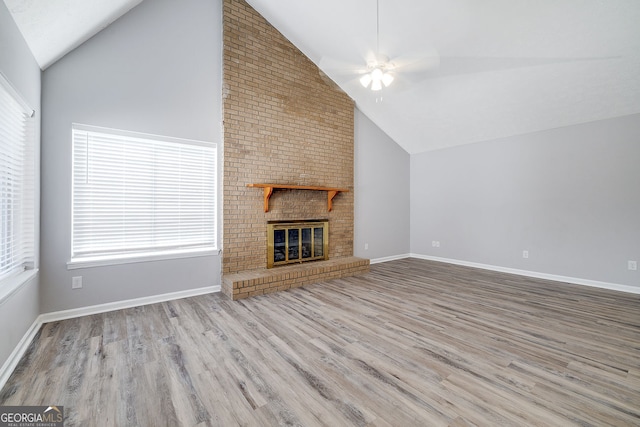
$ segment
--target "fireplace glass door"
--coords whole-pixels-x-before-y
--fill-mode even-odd
[[[279,262],[286,261],[287,258],[286,253],[286,230],[275,230],[273,234],[274,242],[274,250],[273,257],[275,262]]]
[[[328,259],[328,221],[301,221],[299,222],[273,222],[268,224],[267,249],[267,267],[270,268],[280,265],[323,259]]]

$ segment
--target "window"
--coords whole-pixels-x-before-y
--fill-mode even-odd
[[[21,99],[1,74],[0,77],[0,280],[34,267],[35,214],[34,193],[35,159],[34,153],[35,141],[33,112]]]
[[[114,130],[74,124],[72,130],[73,151],[72,202],[72,252],[69,267],[93,264],[127,262],[150,258],[187,256],[210,253],[216,249],[217,235],[216,195],[217,181],[217,144]]]

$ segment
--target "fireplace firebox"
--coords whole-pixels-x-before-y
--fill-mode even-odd
[[[269,221],[267,228],[267,268],[271,268],[276,266],[318,260],[328,260],[328,221],[324,220],[304,220],[302,221]]]

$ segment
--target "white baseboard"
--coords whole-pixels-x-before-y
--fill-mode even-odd
[[[640,287],[604,282],[572,277],[551,274],[517,269],[465,261],[453,259],[437,257],[411,253],[410,257],[415,258],[446,263],[477,268],[494,271],[519,275],[529,277],[581,285],[611,290],[636,294],[640,294]]]
[[[370,260],[370,264],[374,264],[386,262],[396,260],[403,259],[411,257],[411,255],[407,253],[408,254],[403,254],[385,257],[372,259]]]
[[[214,286],[187,290],[157,295],[114,302],[54,312],[46,313],[39,316],[43,324],[45,323],[96,314],[123,309],[147,305],[162,302],[217,292],[220,292],[221,286]]]
[[[33,339],[39,330],[42,324],[38,317],[29,328],[3,365],[0,369],[0,390],[2,389],[31,343]]]
[[[46,323],[123,309],[147,305],[157,303],[217,292],[221,291],[221,285],[213,286],[151,296],[108,303],[85,307],[41,314],[36,319],[15,348],[7,360],[0,369],[0,389],[2,389],[24,354],[42,325]]]

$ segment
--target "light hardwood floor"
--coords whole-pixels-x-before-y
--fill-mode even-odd
[[[0,395],[1,405],[65,405],[66,426],[284,425],[373,426],[495,426],[640,425],[640,296],[412,259],[373,265],[369,274],[234,302],[219,293],[45,324]]]

